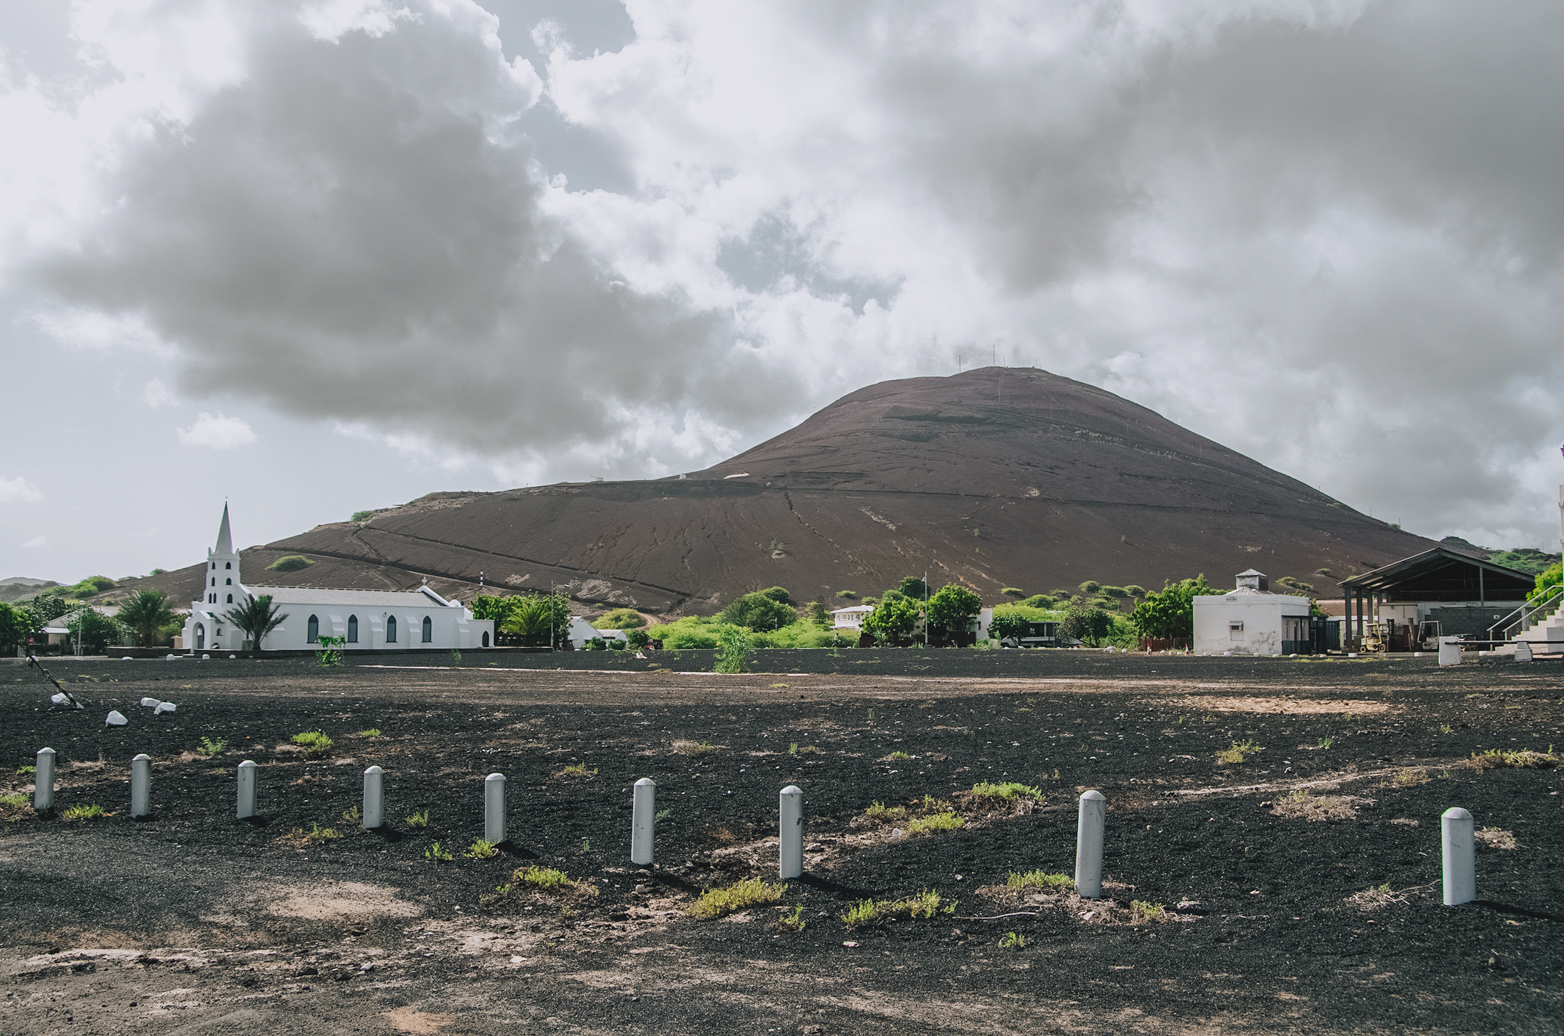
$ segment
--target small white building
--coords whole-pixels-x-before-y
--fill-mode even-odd
[[[1236,589],[1225,594],[1196,596],[1193,600],[1193,650],[1195,654],[1276,655],[1310,651],[1310,605],[1308,597],[1271,593],[1268,589],[1268,578],[1252,568],[1238,575]]]
[[[448,601],[426,585],[411,591],[328,589],[281,586],[247,586],[241,582],[239,554],[233,549],[228,510],[225,505],[215,548],[209,552],[206,573],[208,582],[203,600],[193,602],[181,639],[182,647],[195,652],[248,650],[253,647],[225,616],[229,610],[255,597],[269,596],[284,620],[259,645],[264,650],[312,650],[319,647],[321,635],[342,638],[343,651],[400,650],[467,650],[494,646],[493,620],[479,620],[460,602]]]
[[[844,629],[861,630],[864,618],[874,610],[873,606],[867,605],[856,605],[832,610],[833,628],[840,630]]]

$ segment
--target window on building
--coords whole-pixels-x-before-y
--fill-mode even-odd
[[[397,622],[394,616],[390,616],[387,620],[386,627],[386,643],[397,643]]]
[[[1244,624],[1242,621],[1232,621],[1229,623],[1230,635],[1230,640],[1239,641],[1243,640]]]
[[[421,639],[423,643],[432,643],[433,638],[432,633],[432,620],[430,616],[425,616],[422,621],[422,635]]]
[[[215,571],[217,566],[215,562],[212,562],[210,567],[214,571]]]
[[[232,585],[232,581],[231,577],[225,580],[225,585]]]
[[[198,622],[195,624],[194,633],[195,642],[194,647],[198,650],[205,648],[205,631],[204,624]]]
[[[490,632],[484,631],[482,635],[482,646],[486,648],[490,646]]]
[[[347,624],[346,643],[358,643],[358,621],[356,615],[350,615]]]
[[[232,567],[232,563],[230,562],[226,562],[225,565],[225,569],[231,569]]]
[[[212,577],[210,581],[210,585],[215,587],[216,584],[215,577]]]
[[[307,623],[307,643],[318,643],[319,637],[319,620],[317,616],[313,614],[309,616]]]
[[[234,602],[233,594],[229,593],[227,596],[227,600],[226,603],[233,604]]]

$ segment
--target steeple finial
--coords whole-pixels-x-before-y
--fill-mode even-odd
[[[221,554],[229,554],[233,553],[228,506],[225,501],[223,513],[214,553]]]

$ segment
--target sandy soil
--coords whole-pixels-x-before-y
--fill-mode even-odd
[[[218,1032],[479,1034],[507,1032],[1068,1033],[1558,1032],[1564,1025],[1564,782],[1557,767],[1472,767],[1472,752],[1564,746],[1559,667],[1486,664],[1441,671],[1428,660],[1349,662],[906,652],[851,654],[815,668],[728,677],[690,671],[595,672],[497,666],[319,669],[306,661],[84,662],[55,667],[91,705],[84,714],[51,707],[38,677],[19,666],[0,668],[0,794],[31,790],[23,767],[45,743],[60,752],[57,810],[6,809],[0,828],[1,1034]],[[807,873],[772,904],[706,922],[685,913],[701,890],[775,872],[777,792],[790,782],[806,791]],[[1106,901],[1005,887],[1012,871],[1073,872],[1076,796],[1093,786],[1109,797]],[[1471,809],[1479,826],[1479,903],[1451,909],[1439,904],[1439,813],[1452,804]],[[644,775],[658,780],[658,867],[638,872],[627,865],[630,785]],[[908,897],[936,889],[951,913],[850,928],[841,916],[856,901]],[[482,777],[507,774],[511,840],[491,859],[463,855],[482,830]],[[364,767],[385,767],[388,826],[368,833],[355,823]],[[152,817],[128,818],[128,759],[142,750],[154,758]],[[245,757],[260,764],[261,818],[233,820],[234,765]],[[978,781],[1019,781],[1041,790],[1042,802],[986,803],[967,794]],[[563,894],[524,891],[511,873],[533,864],[561,869],[578,882]],[[964,819],[959,830],[910,835],[930,795]],[[294,750],[291,735],[323,730],[334,744],[320,756]],[[67,821],[64,810],[91,803],[112,815]],[[141,697],[173,700],[178,712],[154,718]],[[778,926],[783,912],[801,907],[802,932]],[[99,726],[111,707],[131,717],[121,729]],[[229,742],[208,759],[202,737]],[[864,816],[874,802],[903,813]],[[430,859],[437,841],[454,859]]]

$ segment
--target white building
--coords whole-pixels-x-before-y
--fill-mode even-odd
[[[1225,594],[1196,596],[1193,600],[1193,650],[1196,654],[1275,655],[1310,651],[1310,603],[1307,597],[1270,593],[1265,574],[1251,569],[1238,575],[1236,589]]]
[[[225,616],[229,610],[259,596],[270,596],[283,620],[259,645],[265,650],[312,650],[319,647],[321,635],[342,638],[343,651],[402,650],[462,650],[492,647],[494,640],[493,620],[479,620],[460,602],[446,600],[426,585],[414,591],[358,590],[246,585],[241,582],[239,553],[233,549],[228,510],[225,505],[215,548],[208,553],[206,592],[202,601],[193,602],[183,631],[182,646],[195,652],[248,650],[253,647]]]
[[[861,630],[864,617],[874,610],[873,606],[867,605],[858,605],[836,609],[831,611],[834,629],[846,629]]]

